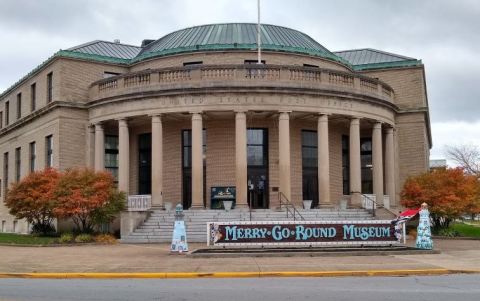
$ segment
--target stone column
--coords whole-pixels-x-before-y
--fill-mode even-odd
[[[290,149],[290,135],[289,116],[289,112],[280,112],[279,119],[279,179],[280,193],[281,191],[290,202],[291,200],[291,186]]]
[[[86,144],[87,150],[86,149],[87,158],[87,167],[93,169],[95,166],[95,126],[91,125],[88,125],[87,128],[87,142],[86,140],[87,146]]]
[[[151,173],[152,187],[152,207],[163,208],[163,128],[162,124],[161,115],[153,115],[152,118],[152,169]]]
[[[247,186],[247,135],[246,120],[246,116],[245,112],[236,112],[235,121],[236,129],[235,133],[236,149],[235,153],[236,163],[236,208],[244,208],[248,207],[247,195],[248,191]]]
[[[351,203],[356,206],[361,206],[361,171],[360,148],[360,118],[352,118],[350,122],[350,134],[349,138],[350,146],[349,144],[350,150],[349,156],[350,162],[350,185]]]
[[[390,127],[386,129],[385,146],[385,183],[386,193],[389,197],[391,205],[396,204],[395,199],[395,171],[394,152],[395,148],[394,147],[394,128]]]
[[[129,144],[130,146],[129,139],[129,132],[127,120],[124,118],[118,120],[119,141],[119,145],[118,150],[119,151],[118,187],[119,190],[125,192],[128,196],[129,188]]]
[[[203,196],[203,133],[202,118],[201,113],[192,113],[192,209],[204,209]]]
[[[97,123],[96,125],[95,123],[95,162],[94,169],[97,171],[103,171],[105,168],[104,158],[105,154],[105,144],[104,139],[105,139],[103,127],[101,123]]]
[[[382,126],[381,122],[376,122],[373,127],[372,138],[372,158],[373,188],[373,192],[376,197],[376,202],[379,204],[383,204],[384,193],[383,188],[383,162],[382,155],[383,151],[382,142]]]
[[[318,178],[319,200],[319,206],[324,207],[324,206],[328,207],[331,206],[330,193],[330,183],[329,160],[329,148],[328,125],[328,115],[323,114],[318,117],[317,134],[318,138]]]

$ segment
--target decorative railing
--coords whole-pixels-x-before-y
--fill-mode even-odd
[[[127,210],[130,211],[147,211],[151,209],[152,205],[151,199],[151,195],[132,195],[128,196],[128,203]]]
[[[98,84],[98,88],[99,92],[101,92],[112,89],[116,89],[118,87],[118,83],[117,79],[113,79],[111,80],[105,81]]]
[[[148,74],[137,74],[130,76],[126,76],[124,79],[124,86],[126,87],[142,85],[148,85],[150,82],[150,74],[146,73]]]
[[[388,85],[376,79],[357,74],[328,69],[293,66],[265,65],[201,65],[175,68],[155,69],[120,75],[93,83],[90,93],[93,100],[131,93],[130,89],[136,89],[141,86],[144,91],[168,89],[172,84],[177,90],[180,83],[186,88],[191,86],[196,88],[200,87],[229,86],[268,85],[277,88],[292,88],[305,87],[359,94],[363,94],[393,103],[394,92]]]

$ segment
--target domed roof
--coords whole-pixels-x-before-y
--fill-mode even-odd
[[[230,23],[228,24],[214,24],[191,27],[173,32],[145,46],[134,60],[137,61],[152,57],[180,53],[201,51],[230,50],[251,50],[257,48],[257,24],[251,23]],[[343,59],[337,56],[307,35],[299,31],[279,26],[261,24],[261,46],[263,50],[299,53],[318,56],[345,63]]]

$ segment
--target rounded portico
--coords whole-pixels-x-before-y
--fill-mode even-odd
[[[261,64],[255,64],[256,53],[249,43],[249,35],[241,33],[227,43],[208,44],[221,30],[247,30],[252,24],[228,24],[226,29],[213,25],[182,30],[150,43],[138,54],[139,59],[128,72],[95,82],[90,86],[89,121],[95,129],[90,130],[90,154],[96,154],[89,163],[99,169],[105,166],[118,174],[119,189],[134,195],[151,195],[152,207],[163,207],[165,202],[183,204],[185,208],[211,208],[217,206],[212,201],[214,190],[220,187],[235,188],[236,208],[277,208],[280,196],[298,204],[303,200],[312,200],[315,207],[337,207],[341,199],[349,199],[352,206],[362,206],[362,194],[372,194],[381,204],[386,196],[395,203],[394,143],[393,132],[397,107],[394,103],[394,91],[388,84],[357,73],[347,63],[304,34],[282,27],[266,26],[264,35],[279,36],[264,47]],[[105,152],[106,158],[118,156],[118,166],[108,166],[109,162],[97,163]],[[193,46],[181,44],[193,38],[206,43]],[[103,149],[105,139],[114,141],[112,150]],[[282,47],[279,32],[289,37]]]

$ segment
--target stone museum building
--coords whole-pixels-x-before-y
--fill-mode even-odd
[[[197,26],[176,31],[155,40],[143,40],[139,46],[123,44],[119,41],[94,41],[59,51],[14,84],[0,95],[0,194],[3,201],[9,184],[36,170],[53,167],[63,170],[74,166],[85,166],[112,172],[120,189],[129,195],[129,211],[147,211],[181,203],[186,210],[221,208],[215,198],[233,191],[236,211],[243,208],[275,210],[282,198],[302,207],[302,200],[312,200],[311,208],[339,208],[342,202],[350,208],[365,208],[365,195],[370,195],[378,205],[399,211],[399,193],[406,178],[428,170],[431,138],[424,65],[421,60],[370,48],[332,52],[306,34],[289,28],[271,25],[261,25],[261,63],[257,62],[257,24],[234,23]],[[2,201],[0,205],[1,232],[28,232],[28,224],[9,215]],[[122,218],[135,219],[134,215],[122,214]]]

